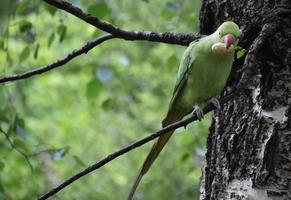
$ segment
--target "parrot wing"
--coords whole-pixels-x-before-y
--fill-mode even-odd
[[[188,48],[185,52],[181,61],[181,65],[180,66],[177,74],[176,81],[173,92],[172,98],[170,102],[169,108],[167,116],[168,116],[175,104],[178,98],[181,94],[187,82],[188,78],[189,75],[194,66],[195,60],[195,58],[193,58],[197,55],[192,55],[193,53],[193,51],[196,46],[196,44],[201,40],[195,40],[190,44]],[[169,124],[164,124],[164,122],[167,117],[165,117],[165,118],[163,121],[163,127]]]

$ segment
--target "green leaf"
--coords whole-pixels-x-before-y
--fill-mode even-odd
[[[50,47],[53,42],[55,38],[55,34],[56,33],[52,32],[48,39],[47,46],[49,49]]]
[[[25,42],[30,44],[35,42],[36,35],[34,31],[30,30],[28,30],[22,34],[21,37]]]
[[[102,108],[107,111],[108,110],[112,109],[113,105],[113,100],[110,98],[106,99],[106,100],[102,102]]]
[[[57,33],[59,34],[59,42],[61,43],[65,37],[67,31],[67,27],[65,25],[61,24],[62,25],[59,25],[57,29]]]
[[[242,49],[239,49],[236,53],[236,58],[239,59],[245,55],[246,54],[246,50],[241,48]]]
[[[2,171],[4,169],[5,165],[6,164],[2,161],[0,161],[0,171]]]
[[[34,51],[34,59],[37,59],[40,45],[38,44],[40,43],[37,43]]]
[[[26,20],[21,20],[23,21],[20,21],[18,25],[19,31],[21,33],[20,37],[27,43],[34,43],[36,35],[32,28],[33,28],[33,24],[30,22]]]
[[[19,24],[19,31],[22,33],[26,32],[31,29],[32,29],[33,24],[30,22],[26,20],[22,20]]]
[[[7,51],[6,57],[6,61],[8,64],[8,66],[10,66],[14,64],[14,60],[13,60],[9,51]]]
[[[46,3],[43,3],[44,9],[48,12],[49,12],[53,17],[58,9],[57,8]]]
[[[181,157],[181,162],[183,162],[187,161],[190,157],[190,156],[189,152],[184,153]]]
[[[111,11],[110,9],[105,1],[101,1],[96,3],[95,3],[88,6],[87,11],[89,13],[92,15],[93,15],[99,18],[103,18],[109,15]]]
[[[73,155],[73,157],[76,163],[81,167],[86,167],[85,163],[77,156],[75,155]]]
[[[0,49],[3,50],[4,50],[5,46],[4,44],[4,40],[2,39],[0,39]]]
[[[1,0],[0,3],[0,28],[1,26],[0,31],[0,37],[4,35],[7,31],[9,18],[10,12],[9,13],[10,7],[10,0]]]
[[[96,99],[97,99],[99,95],[101,90],[102,90],[102,86],[103,86],[100,80],[96,78],[92,80],[87,84],[86,95],[88,100],[92,102],[96,101]]]
[[[19,61],[20,63],[24,61],[28,58],[30,54],[30,50],[29,46],[26,46],[22,51],[19,57]]]
[[[67,147],[63,147],[56,150],[52,156],[52,160],[56,160],[55,161],[59,160],[65,156],[69,151],[70,147],[66,146]]]

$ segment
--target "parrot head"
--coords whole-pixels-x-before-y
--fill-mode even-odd
[[[227,21],[220,25],[216,32],[219,36],[219,40],[220,42],[215,43],[212,47],[213,52],[216,53],[220,54],[225,53],[232,52],[236,46],[238,42],[239,37],[241,33],[239,28],[237,24],[233,22],[229,21]]]

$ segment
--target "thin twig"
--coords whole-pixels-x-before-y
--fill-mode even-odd
[[[4,135],[9,144],[11,148],[18,152],[19,154],[23,156],[25,160],[28,164],[31,170],[32,171],[33,171],[33,167],[27,155],[28,154],[25,154],[22,150],[18,149],[19,148],[15,146],[15,145],[11,140],[9,136],[5,131],[0,128],[0,132]]]
[[[49,4],[65,11],[94,26],[99,29],[111,34],[118,38],[121,38],[127,40],[144,40],[154,42],[183,45],[183,46],[187,46],[193,41],[197,39],[201,38],[201,36],[192,34],[181,33],[163,32],[141,31],[129,30],[125,30],[118,28],[91,15],[82,11],[81,9],[75,6],[69,2],[61,0],[42,0]]]
[[[66,180],[58,186],[52,189],[46,193],[42,196],[37,199],[39,200],[44,200],[54,195],[75,181],[88,174],[100,168],[111,161],[120,156],[138,147],[143,145],[156,138],[170,131],[178,129],[178,128],[187,126],[190,123],[198,119],[196,114],[195,114],[183,120],[181,120],[168,126],[163,128],[158,131],[135,142],[111,154],[110,154],[102,160],[88,167],[82,171],[74,175]],[[224,104],[225,103],[234,97],[237,93],[232,93],[220,99],[220,104]],[[212,104],[213,103],[208,103],[206,107],[205,106],[202,113],[206,114],[210,112],[215,108]],[[239,92],[239,90],[236,91]]]
[[[58,67],[62,66],[67,63],[74,58],[84,53],[86,53],[92,49],[96,46],[102,43],[107,40],[114,38],[116,38],[110,34],[106,34],[106,35],[99,37],[96,39],[92,41],[87,42],[85,45],[78,49],[74,50],[63,58],[45,66],[37,68],[33,70],[20,74],[13,75],[5,77],[0,78],[0,84],[6,82],[14,81],[22,79],[25,79],[35,75],[38,75],[51,70]]]

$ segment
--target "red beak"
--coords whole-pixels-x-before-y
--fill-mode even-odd
[[[224,44],[225,42],[226,49],[230,49],[228,48],[234,43],[235,39],[233,35],[231,34],[227,34],[226,36],[225,34],[224,40]]]

